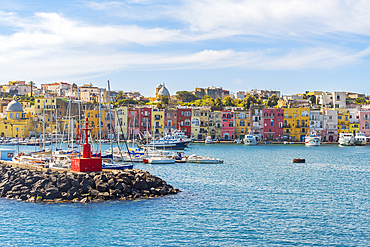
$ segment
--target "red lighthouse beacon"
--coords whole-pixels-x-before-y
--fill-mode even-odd
[[[76,158],[72,158],[71,161],[71,169],[72,171],[81,172],[97,172],[102,171],[102,161],[101,157],[92,157],[91,150],[91,146],[88,142],[88,131],[91,130],[88,126],[88,118],[86,118],[85,128],[81,130],[85,131],[85,142],[83,145],[82,158],[80,155]]]

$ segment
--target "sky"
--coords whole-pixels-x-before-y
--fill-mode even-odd
[[[39,87],[42,83],[65,82],[79,84],[90,83],[104,88],[110,79],[112,90],[139,91],[145,96],[154,96],[157,84],[164,83],[172,95],[181,90],[193,91],[196,87],[222,87],[232,92],[259,89],[279,90],[285,95],[314,91],[347,91],[370,94],[369,80],[370,74],[370,1],[364,0],[180,0],[79,1],[1,0],[0,9],[0,85],[15,80],[34,81]]]

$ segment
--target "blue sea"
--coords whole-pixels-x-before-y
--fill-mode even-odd
[[[147,170],[152,174],[160,177],[183,192],[176,195],[146,200],[109,202],[82,204],[39,204],[0,199],[0,246],[32,246],[36,245],[53,246],[370,246],[370,162],[370,147],[340,147],[336,145],[325,145],[318,147],[306,147],[302,145],[269,145],[247,146],[239,144],[193,144],[185,153],[204,155],[223,159],[225,164],[179,164],[163,165],[137,164],[136,168]],[[305,158],[307,163],[301,164],[291,163],[294,158]]]

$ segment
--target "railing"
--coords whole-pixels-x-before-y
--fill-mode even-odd
[[[289,125],[283,125],[283,128],[291,128],[291,127],[290,123]]]

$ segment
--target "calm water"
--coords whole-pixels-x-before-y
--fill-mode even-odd
[[[181,190],[180,194],[157,199],[137,201],[88,204],[68,204],[44,205],[0,199],[0,246],[48,245],[67,246],[234,246],[370,246],[370,193],[369,170],[370,147],[340,147],[333,145],[314,147],[306,147],[302,145],[275,145],[247,146],[232,144],[217,144],[211,145],[195,144],[185,152],[189,154],[195,153],[225,159],[225,164],[210,165],[200,164],[147,165],[141,164],[136,166],[162,178],[175,187]],[[297,157],[306,158],[306,164],[293,164],[292,160]]]

